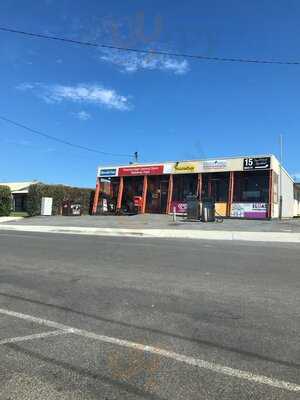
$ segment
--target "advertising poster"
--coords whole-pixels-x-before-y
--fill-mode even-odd
[[[268,204],[266,203],[233,203],[231,209],[231,217],[240,218],[264,219],[267,218],[267,209]]]
[[[187,212],[187,204],[186,202],[174,201],[171,204],[171,211],[173,214],[174,210],[176,214],[186,214]]]

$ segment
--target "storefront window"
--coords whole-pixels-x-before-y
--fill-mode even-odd
[[[229,173],[210,173],[206,174],[203,174],[203,188],[202,197],[206,197],[213,198],[215,202],[227,202],[228,196]]]
[[[253,172],[235,172],[234,194],[233,198],[234,202],[249,202],[256,203],[260,202],[264,203],[268,203],[269,199],[269,171],[257,171]]]
[[[169,180],[169,176],[148,176],[148,186],[147,197],[146,208],[147,212],[156,213],[166,213]]]
[[[143,190],[143,179],[142,175],[137,177],[125,177],[124,180],[124,187],[122,201],[122,206],[126,208],[127,209],[133,209],[134,200],[134,196],[142,196]]]
[[[189,195],[196,195],[197,189],[197,183],[198,175],[196,174],[179,174],[177,175],[173,175],[173,201],[186,201],[186,197]]]
[[[120,181],[120,178],[111,178],[111,185],[110,189],[111,197],[116,203],[117,199],[119,190]]]

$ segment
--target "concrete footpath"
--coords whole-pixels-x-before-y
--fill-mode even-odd
[[[77,217],[59,217],[61,216],[27,218],[17,221],[6,223],[0,223],[0,231],[14,231],[67,234],[101,236],[114,236],[156,238],[195,239],[210,240],[276,242],[300,243],[300,220],[272,221],[256,221],[226,220],[222,223],[211,223],[189,222],[184,219],[178,219],[175,224],[170,216],[162,215],[139,215],[131,217],[104,216],[96,217],[87,216]]]
[[[14,222],[19,221],[23,219],[23,217],[13,216],[10,216],[6,217],[0,217],[0,223]]]

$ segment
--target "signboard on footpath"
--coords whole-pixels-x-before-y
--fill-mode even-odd
[[[164,170],[164,166],[162,165],[151,165],[149,166],[135,166],[123,167],[119,167],[118,174],[118,176],[135,176],[154,175],[159,175],[163,174]]]
[[[175,212],[177,214],[186,214],[187,212],[187,203],[185,202],[177,201],[173,201],[171,204],[171,212]]]
[[[266,203],[233,203],[231,209],[231,217],[240,218],[264,219],[267,218],[267,214],[268,204]]]

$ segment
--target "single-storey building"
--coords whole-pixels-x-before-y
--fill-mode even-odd
[[[300,182],[296,182],[294,185],[294,216],[299,217],[300,217]]]
[[[187,200],[189,196],[197,196],[200,203],[206,199],[212,199],[215,204],[216,213],[223,217],[259,219],[279,218],[280,214],[280,194],[282,194],[282,218],[288,218],[293,217],[300,200],[296,201],[294,180],[282,166],[274,155],[251,155],[242,157],[224,157],[216,159],[194,160],[156,163],[104,166],[98,167],[96,189],[93,207],[93,214],[114,210],[130,210],[137,199],[140,199],[140,213],[186,213],[187,207]]]
[[[25,182],[8,182],[0,183],[0,185],[4,185],[9,187],[11,191],[12,195],[12,211],[17,212],[26,212],[27,210],[27,199],[29,187],[30,185],[38,183],[37,181],[27,181]]]

